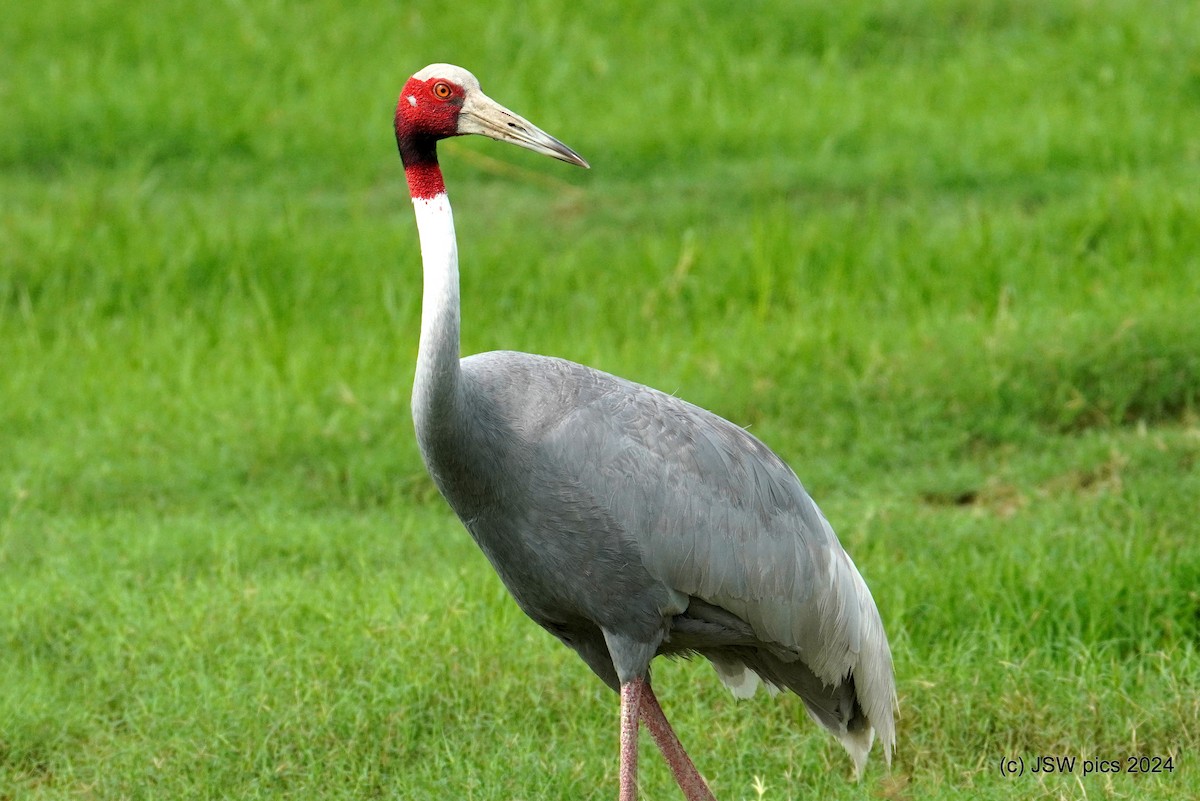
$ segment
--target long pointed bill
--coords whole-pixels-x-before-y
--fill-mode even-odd
[[[528,121],[482,94],[474,94],[462,107],[458,120],[458,133],[482,135],[499,141],[511,143],[544,155],[586,168],[590,166],[588,162],[567,146]]]

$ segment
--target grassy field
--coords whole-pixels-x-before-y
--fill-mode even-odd
[[[734,702],[703,663],[659,664],[655,679],[666,708],[721,799],[1128,799],[1200,797],[1200,300],[1200,4],[1146,0],[977,0],[636,3],[152,3],[145,0],[51,0],[6,7],[0,30],[0,737],[0,799],[606,799],[616,797],[617,701],[573,655],[523,617],[423,474],[407,410],[419,322],[420,274],[415,228],[389,121],[404,78],[431,60],[472,68],[489,94],[563,139],[593,163],[590,173],[478,139],[441,148],[459,226],[465,351],[510,348],[562,355],[669,390],[749,427],[794,465],[870,583],[892,640],[901,699],[898,758],[889,772],[877,755],[857,786],[843,751],[809,722],[796,698]],[[1118,761],[1119,773],[1031,773],[1039,756]],[[648,741],[642,779],[645,799],[679,797]],[[1131,774],[1140,757],[1171,759],[1169,772]],[[1021,758],[1024,775],[1003,775],[1004,760]]]

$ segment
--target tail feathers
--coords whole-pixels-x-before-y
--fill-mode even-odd
[[[801,660],[785,661],[771,653],[760,651],[739,652],[736,657],[728,653],[707,654],[723,684],[731,690],[736,698],[752,698],[760,682],[774,694],[784,687],[800,696],[810,717],[838,739],[854,763],[856,780],[861,779],[876,735],[875,729],[860,706],[853,676],[834,686],[825,685]],[[884,758],[891,765],[891,750],[885,747]]]
[[[856,781],[861,780],[875,737],[875,730],[856,707],[857,716],[848,721],[833,721],[833,725],[815,712],[813,707],[806,702],[806,706],[811,717],[837,738],[850,756],[854,764]],[[885,759],[890,767],[891,761],[891,754],[885,751]]]

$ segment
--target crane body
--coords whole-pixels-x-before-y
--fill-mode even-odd
[[[669,394],[563,359],[504,350],[459,358],[459,277],[453,218],[436,158],[437,139],[478,132],[585,167],[587,163],[565,145],[483,95],[474,77],[460,68],[437,63],[412,76],[397,105],[396,133],[414,203],[424,267],[422,322],[412,409],[421,454],[436,485],[526,614],[577,653],[598,677],[622,696],[620,796],[623,801],[636,798],[636,738],[639,719],[646,723],[689,799],[710,799],[711,794],[669,726],[649,683],[650,661],[659,655],[702,655],[737,697],[749,697],[761,683],[798,694],[812,717],[842,741],[860,774],[876,735],[889,761],[895,738],[893,711],[896,700],[889,645],[871,593],[825,518],[786,463],[742,427]]]

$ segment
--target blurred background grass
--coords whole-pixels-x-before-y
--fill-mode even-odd
[[[902,701],[898,765],[851,786],[845,761],[790,702],[733,704],[702,665],[661,667],[663,700],[720,797],[790,796],[1180,798],[1200,788],[1185,756],[1200,744],[1196,643],[1200,635],[1197,396],[1200,391],[1200,7],[1188,2],[974,2],[490,4],[54,2],[6,9],[0,37],[0,688],[0,797],[611,797],[614,783],[615,702],[572,656],[522,618],[423,475],[406,412],[419,317],[420,258],[389,123],[396,93],[409,73],[438,59],[472,68],[488,93],[574,146],[594,165],[587,174],[481,141],[448,141],[441,150],[460,231],[465,351],[510,348],[562,355],[666,389],[749,426],[794,465],[870,581],[894,642]],[[1156,776],[1000,778],[1000,755],[1175,755],[1175,772]],[[644,793],[671,798],[670,775],[647,758]]]

